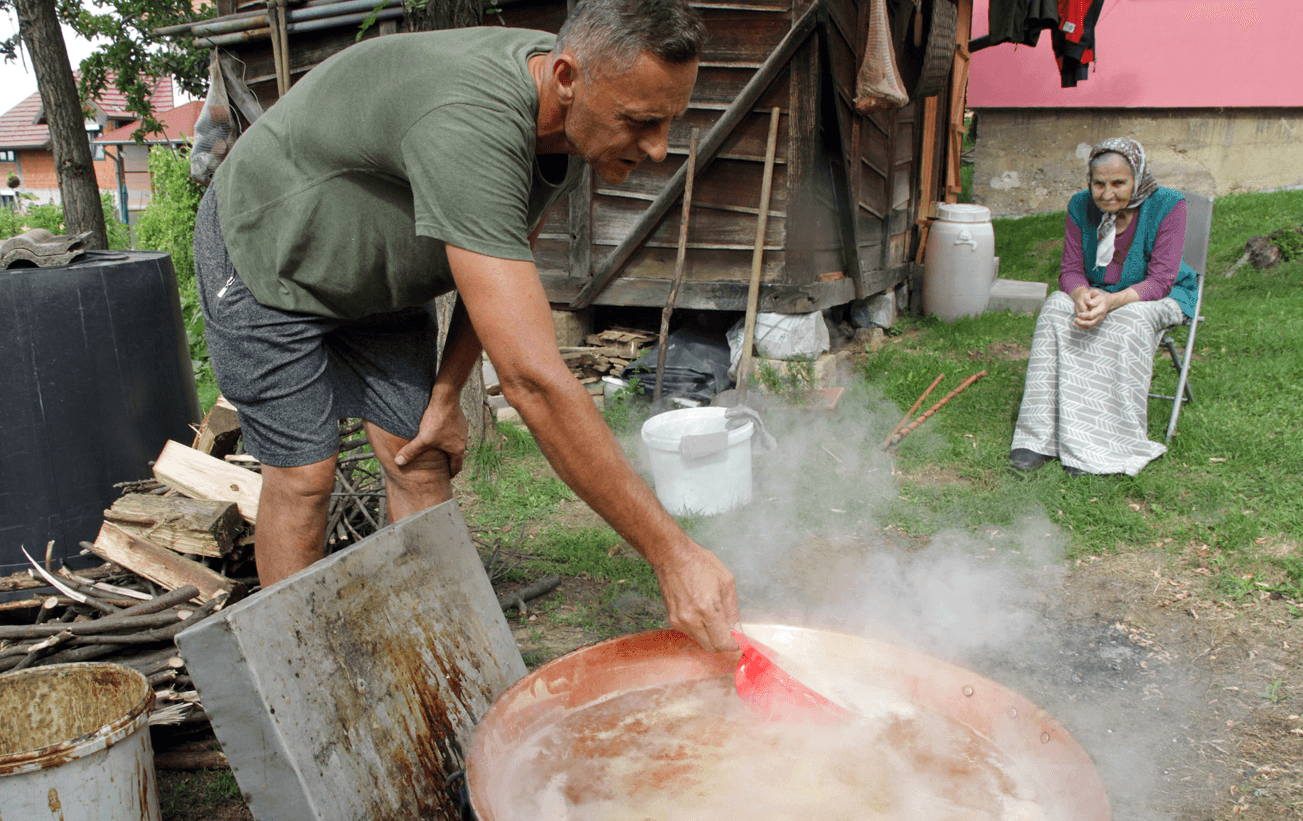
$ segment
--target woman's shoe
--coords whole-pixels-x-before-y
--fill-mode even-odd
[[[1082,469],[1064,464],[1062,467],[1064,473],[1071,478],[1078,478],[1088,473]]]
[[[1010,456],[1010,469],[1020,474],[1029,473],[1038,469],[1053,458],[1025,448],[1012,449]]]

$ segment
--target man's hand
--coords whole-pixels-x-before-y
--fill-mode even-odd
[[[690,540],[687,547],[675,554],[677,560],[655,567],[671,625],[687,635],[709,652],[721,653],[739,649],[729,632],[739,621],[739,612],[733,575],[714,554]]]
[[[437,450],[447,454],[449,465],[449,478],[455,477],[463,465],[468,433],[468,422],[460,407],[458,394],[436,388],[422,417],[417,435],[396,454],[395,461],[400,467],[414,462],[427,452]]]

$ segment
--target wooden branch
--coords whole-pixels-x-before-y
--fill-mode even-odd
[[[0,625],[0,639],[35,639],[44,638],[66,632],[72,636],[90,636],[113,632],[117,630],[148,629],[170,625],[182,619],[180,612],[170,612],[146,614],[129,617],[108,617],[73,623],[51,623],[35,625]]]
[[[225,577],[196,562],[184,558],[166,549],[131,534],[110,522],[105,522],[91,548],[94,553],[170,590],[191,585],[199,591],[196,597],[200,602],[207,602],[222,594],[228,595],[233,602],[242,598],[246,592],[244,586]]]
[[[549,593],[560,585],[560,575],[550,575],[504,596],[499,598],[499,603],[504,613],[516,608],[522,616],[526,614],[525,602]]]
[[[168,441],[155,463],[154,474],[159,481],[193,498],[235,502],[245,520],[252,524],[256,523],[259,497],[263,480],[259,474],[229,464],[222,460],[201,453],[174,441]]]
[[[813,1],[701,141],[695,172],[699,175],[715,157],[726,139],[752,108],[814,30],[823,6],[822,2]],[[655,228],[673,203],[677,201],[684,188],[689,169],[685,162],[641,215],[628,234],[602,261],[594,270],[592,279],[585,285],[570,303],[571,309],[582,309],[590,305]]]
[[[235,541],[243,529],[243,522],[235,502],[179,497],[160,497],[147,494],[130,494],[115,501],[110,509],[104,512],[104,517],[134,535],[180,553],[216,557],[230,557],[235,548]]]

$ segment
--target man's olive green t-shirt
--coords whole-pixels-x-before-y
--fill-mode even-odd
[[[584,163],[561,156],[535,157],[538,93],[526,61],[553,48],[555,36],[540,31],[485,27],[385,36],[350,47],[316,67],[242,135],[215,175],[222,233],[236,269],[259,303],[286,310],[340,318],[353,318],[422,304],[454,287],[443,244],[510,261],[533,260],[527,237],[552,202],[572,184]]]

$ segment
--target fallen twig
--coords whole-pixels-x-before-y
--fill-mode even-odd
[[[499,603],[504,613],[517,609],[522,617],[527,613],[525,602],[549,593],[560,585],[560,575],[550,575],[499,598]]]

